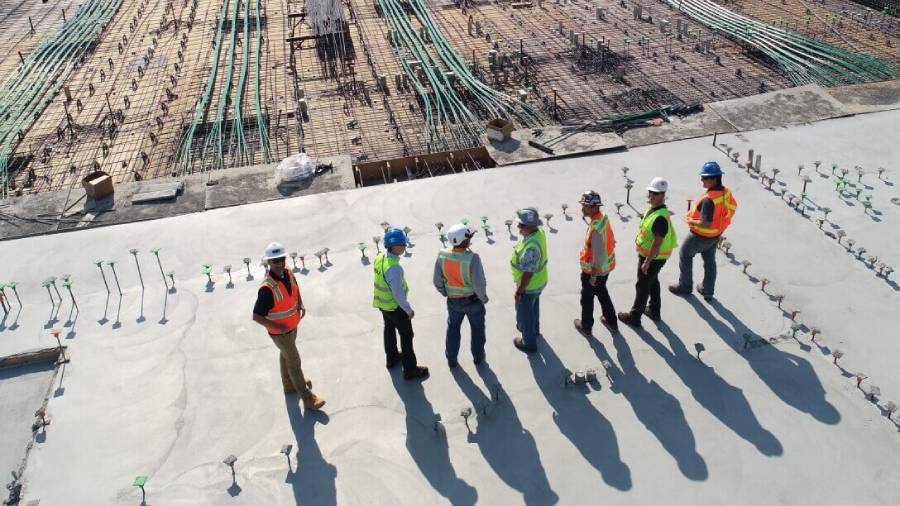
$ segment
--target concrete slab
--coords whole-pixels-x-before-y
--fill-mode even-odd
[[[510,139],[501,143],[489,141],[486,136],[482,136],[483,142],[491,156],[499,166],[518,164],[531,161],[542,160],[621,149],[625,147],[625,143],[616,133],[577,132],[548,146],[553,150],[553,154],[547,153],[528,144],[529,140],[533,140],[543,144],[550,143],[562,133],[562,128],[558,126],[546,126],[540,128],[541,134],[536,136],[533,129],[521,129],[513,131]]]
[[[895,109],[900,108],[900,81],[896,80],[877,83],[870,83],[843,87],[829,88],[828,93],[842,104],[842,108],[849,113],[857,114]]]
[[[683,117],[672,117],[669,122],[656,127],[639,128],[626,131],[620,135],[629,147],[634,147],[686,139],[726,132],[733,132],[737,131],[733,125],[721,117],[712,109],[707,108],[703,111]]]
[[[50,401],[53,419],[46,443],[34,446],[25,476],[27,497],[48,504],[137,504],[141,493],[130,485],[136,475],[148,475],[149,504],[543,504],[583,502],[585,497],[606,504],[896,504],[900,498],[898,425],[878,407],[900,396],[900,382],[889,363],[900,351],[890,330],[900,325],[898,293],[734,164],[705,137],[603,155],[519,165],[515,170],[482,171],[182,215],[174,218],[9,241],[0,250],[1,279],[19,275],[24,306],[17,328],[0,331],[0,346],[30,348],[47,335],[49,305],[39,282],[50,272],[71,272],[80,313],[74,311],[64,394]],[[626,205],[618,216],[613,203],[626,201],[622,165],[639,188],[657,174],[670,180],[669,203],[682,241],[687,231],[680,217],[687,199],[699,194],[698,166],[709,158],[719,160],[739,201],[738,215],[728,233],[732,254],[720,253],[715,302],[663,293],[663,322],[612,336],[596,327],[594,339],[585,339],[571,327],[579,307],[578,254],[585,226],[573,212],[577,198],[588,187],[601,191],[619,241],[617,267],[607,283],[618,310],[630,307],[637,261],[631,245],[639,214]],[[313,257],[297,275],[309,313],[299,329],[304,369],[328,404],[324,414],[300,413],[296,397],[282,397],[275,347],[249,316],[261,272],[255,262],[273,238],[304,254],[329,246],[330,262],[320,267]],[[488,276],[487,366],[473,367],[464,344],[459,371],[444,366],[445,307],[430,282],[440,243],[434,223],[487,216],[497,233],[475,239]],[[362,259],[355,245],[379,233],[384,222],[411,227],[414,246],[402,261],[410,285],[418,359],[433,370],[425,383],[409,383],[383,368],[382,322],[371,304],[371,259]],[[870,135],[898,122],[900,110],[783,129],[720,137],[743,152],[753,144],[769,165],[784,167],[813,156],[843,164],[896,167],[900,146]],[[516,332],[508,261],[513,243],[501,223],[525,204],[554,215],[548,224],[550,283],[541,297],[543,339],[536,357],[523,357],[510,343]],[[873,222],[872,248],[887,251],[896,240],[896,205]],[[610,376],[589,387],[563,387],[562,369],[600,368],[609,360]],[[94,258],[117,258],[124,295],[108,297]],[[865,398],[850,377],[862,371],[884,391],[877,405]],[[164,271],[175,271],[176,289],[170,293],[146,249],[158,245]],[[230,285],[222,265],[240,266],[243,256],[253,257],[253,280],[235,272]],[[847,216],[841,226],[861,236],[866,222]],[[144,289],[127,252],[139,247]],[[674,258],[663,269],[662,285],[678,279]],[[785,310],[801,309],[795,341]],[[744,349],[744,335],[776,343]],[[287,442],[300,449],[288,462],[278,451]],[[237,455],[235,482],[221,459]],[[837,368],[828,354],[836,347],[847,353]],[[200,272],[202,263],[213,263],[213,286]],[[476,408],[468,428],[459,414],[464,407]],[[894,187],[873,187],[878,201],[891,195]],[[633,191],[630,202],[640,210],[641,192]],[[815,343],[808,338],[811,326],[822,328]],[[65,316],[73,309],[67,300],[58,312]],[[498,383],[501,402],[489,402]],[[772,298],[784,293],[783,311]],[[696,359],[696,342],[707,350]],[[745,275],[740,261],[753,261]]]
[[[30,427],[35,420],[34,412],[42,406],[56,368],[53,362],[12,367],[0,369],[0,404],[3,408],[0,418],[0,468],[7,472],[19,469],[24,459],[29,442],[34,438]],[[40,430],[34,440],[41,443],[46,442],[46,432]],[[9,499],[9,492],[4,486],[0,491],[0,500]],[[3,482],[5,483],[10,479],[8,473]]]
[[[714,111],[740,131],[752,130],[802,124],[842,116],[849,114],[838,100],[833,97],[823,88],[817,85],[807,85],[789,89],[708,104],[706,107]]]
[[[302,184],[290,184],[276,187],[274,180],[274,172],[277,164],[273,164],[222,171],[214,176],[218,184],[208,187],[205,208],[210,209],[285,198],[355,188],[355,183],[353,178],[351,157],[346,156],[320,158],[320,163],[333,165],[333,170],[325,172]]]

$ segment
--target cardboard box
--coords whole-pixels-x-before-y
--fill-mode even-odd
[[[102,171],[96,171],[83,178],[82,183],[88,197],[95,199],[100,199],[114,193],[113,183],[111,177],[106,173]]]
[[[503,142],[510,139],[511,133],[513,129],[513,124],[505,119],[497,118],[490,121],[486,124],[486,134],[489,139],[496,142]]]

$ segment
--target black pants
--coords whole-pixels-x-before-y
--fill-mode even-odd
[[[612,325],[616,325],[616,314],[615,309],[608,292],[607,286],[608,275],[601,276],[597,276],[596,281],[596,286],[591,286],[590,281],[590,274],[581,272],[581,297],[580,299],[582,328],[589,333],[593,326],[594,320],[593,316],[594,310],[594,305],[593,301],[595,297],[599,300],[604,318]]]
[[[400,357],[404,371],[413,371],[417,366],[417,360],[413,348],[413,340],[414,334],[410,319],[406,312],[400,307],[392,311],[381,310],[384,322],[384,334],[383,334],[385,354],[389,360],[395,360]],[[400,346],[401,352],[397,351],[397,331],[400,335]]]
[[[649,300],[650,311],[659,312],[661,308],[660,285],[658,278],[659,273],[667,259],[655,259],[651,261],[647,274],[643,273],[640,268],[645,261],[645,257],[639,255],[637,278],[635,286],[636,293],[633,305],[630,312],[632,317],[639,320]]]

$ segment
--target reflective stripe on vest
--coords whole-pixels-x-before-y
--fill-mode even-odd
[[[526,251],[531,248],[537,248],[540,254],[540,265],[538,271],[534,272],[528,284],[525,289],[526,293],[533,293],[541,291],[546,285],[548,281],[547,265],[548,261],[547,254],[546,237],[543,229],[538,229],[536,232],[530,235],[515,245],[511,258],[510,263],[514,283],[518,286],[524,273],[518,268]]]
[[[709,199],[714,203],[713,219],[709,227],[705,227],[689,224],[689,229],[696,234],[705,237],[718,237],[727,229],[736,210],[737,204],[731,192],[726,187],[721,190],[710,190],[702,197],[694,203],[688,217],[694,220],[702,220],[701,216],[700,205],[705,198]]]
[[[261,285],[270,289],[273,295],[273,306],[265,318],[269,321],[286,325],[290,331],[294,330],[299,325],[300,317],[298,308],[299,298],[299,288],[294,277],[290,271],[285,271],[288,275],[292,291],[288,294],[282,280],[277,280],[271,276],[271,272],[267,271],[266,275]]]
[[[444,285],[448,298],[459,298],[468,297],[475,294],[472,284],[471,277],[471,262],[474,255],[471,251],[457,252],[452,251],[440,251],[439,258],[444,279]]]
[[[386,279],[386,273],[392,267],[399,264],[399,258],[380,253],[376,257],[373,263],[374,269],[374,284],[373,307],[388,311],[396,310],[399,306]],[[404,277],[403,282],[404,293],[408,293],[408,286]]]
[[[654,241],[655,237],[652,230],[653,224],[658,216],[666,219],[668,223],[668,231],[662,242],[658,253],[653,259],[665,259],[669,257],[677,245],[677,240],[674,228],[670,216],[670,212],[666,207],[662,207],[651,212],[649,208],[645,213],[639,225],[638,233],[635,240],[637,252],[644,257],[648,257]]]
[[[580,263],[582,271],[586,273],[591,274],[595,272],[593,264],[593,252],[591,242],[591,236],[594,231],[602,233],[604,238],[604,243],[607,257],[605,263],[599,267],[600,273],[604,275],[609,273],[614,269],[616,264],[614,248],[615,248],[615,240],[608,217],[600,212],[594,216],[586,232],[582,251],[580,257]]]

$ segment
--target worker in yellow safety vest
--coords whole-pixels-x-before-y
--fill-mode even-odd
[[[301,361],[296,344],[297,329],[306,312],[297,282],[290,270],[285,268],[286,249],[281,243],[273,242],[268,245],[263,256],[269,267],[259,289],[253,312],[253,320],[266,328],[270,337],[280,352],[280,369],[283,387],[286,394],[299,392],[305,408],[315,410],[321,409],[325,402],[311,391],[312,382],[305,378],[301,366]]]
[[[607,289],[608,276],[616,266],[615,251],[615,240],[609,218],[600,209],[602,202],[600,195],[592,190],[584,192],[579,201],[582,207],[583,218],[588,224],[580,256],[581,278],[581,318],[574,321],[575,329],[586,337],[590,337],[593,325],[594,297],[599,300],[602,313],[601,322],[609,331],[614,333],[618,330],[615,309]]]
[[[715,253],[720,238],[731,222],[737,207],[737,203],[731,191],[722,185],[723,172],[716,161],[706,162],[700,172],[701,181],[706,193],[696,201],[687,214],[685,218],[691,232],[680,251],[679,267],[680,273],[679,282],[669,287],[670,292],[679,295],[691,294],[693,282],[693,258],[699,253],[702,257],[704,268],[703,282],[695,287],[707,302],[713,299],[717,271]]]
[[[540,227],[543,223],[536,208],[529,207],[518,210],[516,222],[521,239],[514,247],[510,262],[513,280],[516,286],[514,298],[515,304],[517,328],[522,334],[513,340],[514,346],[525,353],[534,353],[537,349],[537,340],[540,335],[540,308],[539,304],[540,294],[548,282],[547,265],[548,261],[546,235]]]
[[[641,327],[641,315],[645,314],[656,322],[660,319],[661,306],[660,287],[658,274],[677,245],[676,233],[670,217],[671,213],[665,204],[666,193],[668,189],[668,182],[664,179],[658,177],[653,179],[647,188],[649,206],[642,217],[635,240],[638,257],[638,267],[635,298],[630,312],[619,312],[618,319],[629,326]]]
[[[445,354],[450,368],[458,367],[457,357],[459,350],[461,337],[460,330],[463,319],[468,318],[471,329],[471,352],[475,365],[481,364],[485,358],[485,305],[488,301],[484,271],[479,255],[470,250],[471,241],[476,231],[461,223],[450,227],[447,232],[447,238],[451,244],[451,249],[441,251],[435,263],[433,281],[435,287],[447,300],[448,317],[445,344]]]
[[[374,282],[373,306],[379,309],[382,315],[384,324],[383,340],[387,368],[392,368],[398,363],[402,363],[404,378],[410,380],[425,378],[429,373],[427,367],[419,366],[413,347],[414,334],[411,321],[416,315],[407,299],[408,288],[403,269],[399,264],[401,255],[405,253],[408,243],[408,238],[403,230],[396,228],[389,228],[385,231],[383,242],[386,251],[377,255],[373,261]],[[400,336],[400,350],[398,353],[397,338],[398,331]]]

